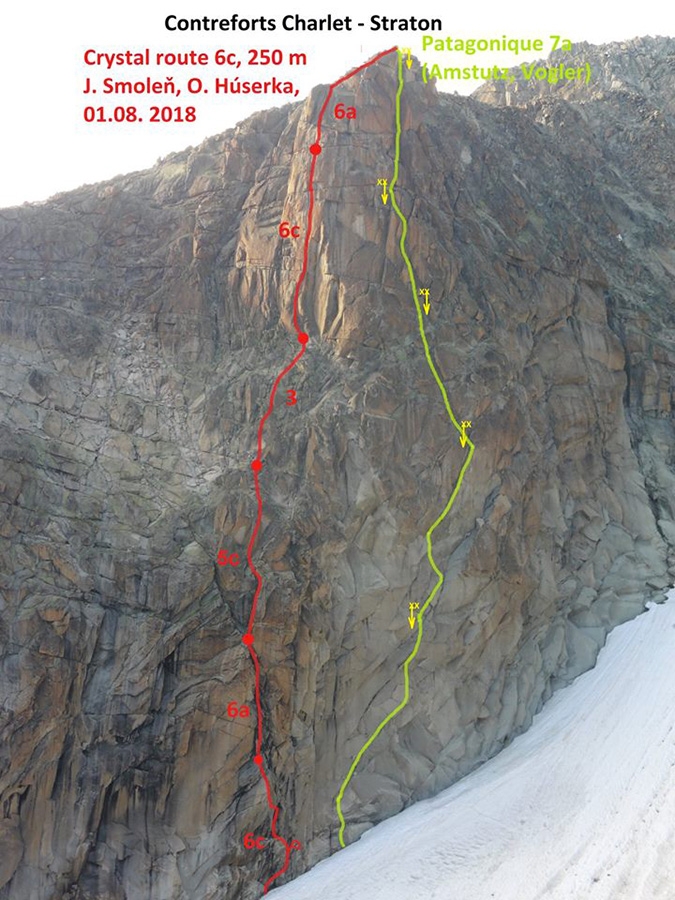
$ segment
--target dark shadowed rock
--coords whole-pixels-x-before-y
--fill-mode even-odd
[[[268,806],[253,755],[255,721],[227,718],[228,702],[253,704],[253,671],[242,643],[255,582],[249,569],[216,566],[218,547],[244,556],[257,508],[249,466],[272,381],[297,350],[290,305],[301,262],[299,244],[278,238],[280,220],[306,223],[309,147],[325,86],[304,103],[269,111],[142,172],[0,213],[0,489],[0,629],[2,709],[0,752],[0,895],[8,900],[255,899],[283,856],[270,840],[262,853],[243,849],[245,832],[269,835]],[[452,513],[435,535],[434,554],[447,579],[425,622],[423,647],[411,671],[411,702],[366,756],[345,795],[347,837],[450,784],[510,741],[555,689],[592,665],[610,627],[635,615],[672,580],[675,539],[673,446],[675,228],[673,224],[675,41],[648,39],[579,51],[598,75],[589,87],[481,88],[474,99],[442,95],[406,73],[398,200],[410,223],[408,250],[419,284],[431,288],[428,340],[458,417],[472,419],[476,454]],[[315,220],[299,315],[311,343],[284,387],[297,390],[297,406],[279,401],[266,429],[261,480],[265,511],[255,558],[265,581],[255,631],[263,673],[264,749],[283,834],[304,844],[292,858],[291,877],[337,848],[336,792],[363,741],[403,694],[400,666],[410,650],[408,603],[424,600],[435,580],[426,559],[424,535],[449,496],[464,457],[423,357],[395,218],[375,187],[393,168],[395,70],[392,56],[336,89],[335,99],[358,107],[358,122],[327,121],[317,165]]]

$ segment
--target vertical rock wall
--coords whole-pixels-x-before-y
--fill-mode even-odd
[[[231,719],[227,705],[252,704],[253,674],[242,643],[255,582],[246,565],[217,566],[218,549],[244,557],[256,510],[249,465],[272,380],[296,350],[289,305],[301,262],[297,246],[278,237],[279,221],[306,222],[308,147],[326,88],[317,88],[305,103],[265,113],[150,170],[0,214],[0,479],[2,491],[0,591],[0,895],[8,900],[253,899],[283,858],[271,840],[260,853],[243,848],[244,833],[270,835],[267,803],[253,755],[255,717]],[[458,417],[472,419],[476,455],[451,515],[435,535],[434,553],[447,579],[425,622],[423,648],[411,672],[411,702],[363,760],[344,798],[349,841],[375,822],[448,785],[509,742],[556,687],[591,666],[609,628],[641,611],[673,579],[673,382],[675,238],[668,190],[673,174],[671,68],[650,84],[649,101],[663,116],[665,138],[656,145],[638,104],[608,86],[595,111],[569,97],[528,98],[520,109],[439,94],[406,74],[398,200],[409,221],[408,250],[419,284],[431,288],[428,340]],[[298,392],[295,407],[279,401],[264,436],[264,515],[255,561],[265,580],[255,633],[263,673],[264,745],[283,834],[301,841],[290,876],[338,848],[334,797],[356,751],[402,695],[401,663],[409,651],[408,604],[427,596],[433,582],[423,537],[452,490],[463,456],[421,352],[395,216],[380,202],[376,180],[392,174],[395,68],[386,60],[339,88],[335,100],[358,107],[357,121],[329,121],[317,165],[315,222],[300,313],[311,344],[287,385]],[[638,45],[655,66],[673,50],[666,40]],[[651,153],[649,178],[636,175],[638,147]],[[634,58],[613,48],[614,75]],[[624,121],[632,139],[611,142]]]

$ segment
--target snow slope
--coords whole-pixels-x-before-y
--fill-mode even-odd
[[[317,865],[311,872],[273,892],[274,900],[511,900],[674,900],[675,892],[675,590],[665,602],[612,632],[595,668],[555,695],[535,719],[531,728],[496,757],[432,800],[421,802],[367,832],[358,842]]]

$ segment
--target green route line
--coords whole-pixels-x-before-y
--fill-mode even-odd
[[[406,250],[408,223],[397,202],[394,191],[399,174],[401,131],[401,97],[404,84],[401,50],[396,52],[398,57],[398,85],[395,108],[396,116],[396,126],[394,172],[389,189],[393,208],[401,223],[402,228],[399,244],[401,255],[407,268],[418,321],[418,325],[427,363],[442,395],[446,411],[453,425],[460,435],[465,437],[469,450],[460,471],[454,488],[443,510],[426,533],[427,555],[430,565],[437,577],[436,583],[416,616],[417,626],[417,635],[413,648],[403,663],[404,695],[402,700],[378,725],[356,755],[340,788],[335,801],[338,817],[340,821],[339,840],[341,847],[345,848],[344,833],[346,824],[342,811],[342,802],[345,791],[364,755],[383,730],[408,704],[410,695],[409,668],[418,653],[422,641],[424,613],[433,601],[445,580],[433,557],[432,537],[435,531],[443,522],[452,508],[472,459],[475,447],[460,425],[452,409],[447,392],[434,363],[425,332],[423,314],[418,297],[417,285],[412,265]]]

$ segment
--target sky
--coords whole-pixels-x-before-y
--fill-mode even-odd
[[[447,4],[432,0],[413,4],[396,0],[386,2],[292,3],[288,0],[226,4],[218,0],[141,0],[117,0],[106,4],[65,0],[60,4],[26,0],[4,9],[0,48],[3,130],[0,208],[45,199],[53,194],[153,165],[157,159],[228,129],[255,111],[305,97],[312,86],[333,81],[374,54],[395,45],[408,46],[419,59],[446,65],[483,64],[516,65],[526,57],[491,53],[469,57],[422,51],[422,32],[375,32],[355,26],[356,21],[370,22],[370,16],[441,18],[440,38],[542,38],[548,50],[549,34],[595,43],[625,40],[640,35],[674,35],[670,5],[652,0],[612,7],[611,15],[586,0],[569,0],[563,4],[493,2]],[[84,64],[85,53],[141,52],[147,49],[152,54],[194,50],[213,58],[217,50],[236,54],[242,66],[234,72],[227,66],[123,66],[110,69]],[[169,32],[165,26],[166,16],[230,18],[235,12],[240,18],[271,17],[277,21],[276,31]],[[214,80],[230,75],[245,80],[291,80],[298,98],[289,96],[215,94]],[[165,94],[103,95],[103,80],[164,80],[168,75],[183,86],[181,98]],[[304,17],[353,17],[352,32],[285,32],[280,28],[283,16],[297,14]],[[281,66],[248,66],[249,51],[280,50],[284,57]],[[123,110],[134,105],[144,122],[108,122],[118,108]],[[209,94],[189,95],[185,85],[193,77],[202,77]],[[151,106],[170,107],[171,122],[150,122]],[[85,109],[97,111],[102,104],[104,121],[85,122]],[[174,121],[188,105],[195,108],[195,122]],[[306,66],[287,65],[290,53],[306,54]],[[84,93],[88,76],[98,95]],[[464,93],[480,82],[466,82]]]

